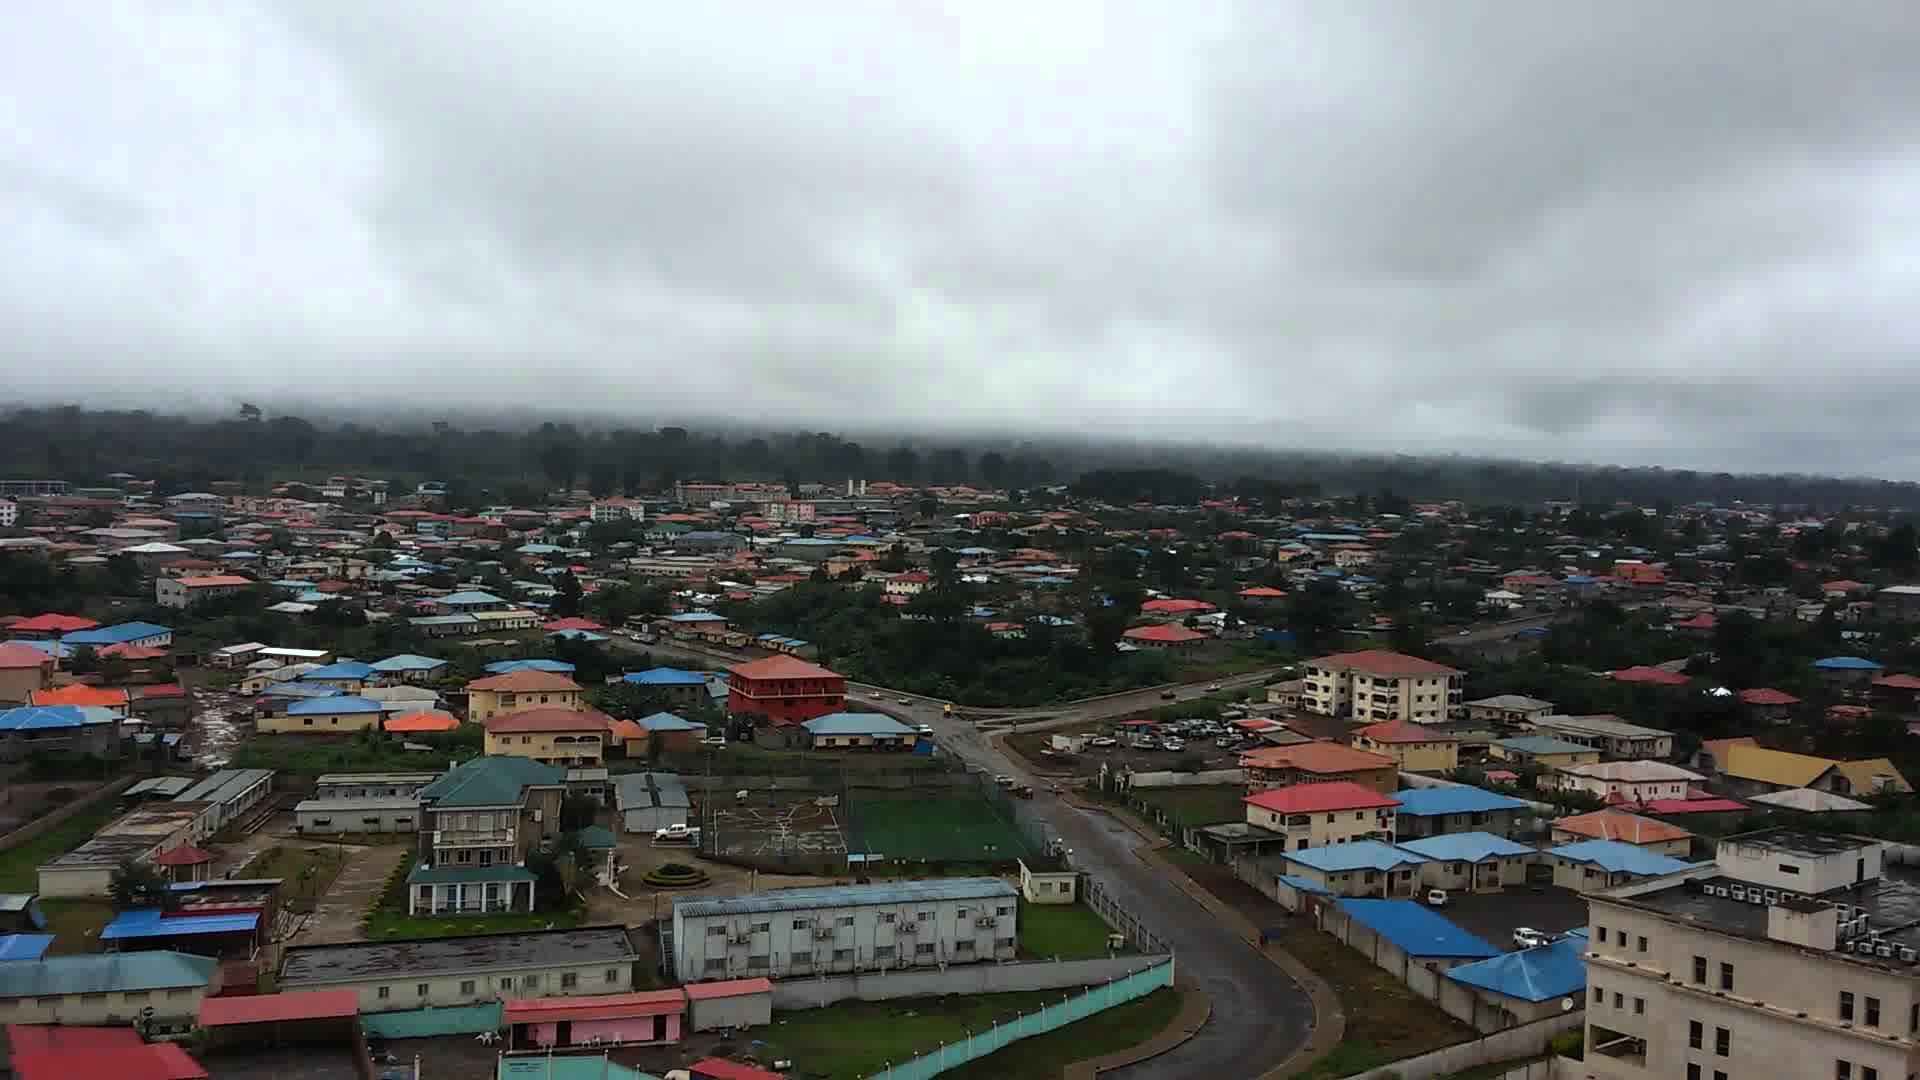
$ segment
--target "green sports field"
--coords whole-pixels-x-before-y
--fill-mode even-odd
[[[1019,830],[998,814],[986,801],[976,798],[922,798],[914,799],[851,799],[849,849],[882,855],[890,859],[973,861],[1009,860],[1031,853]]]

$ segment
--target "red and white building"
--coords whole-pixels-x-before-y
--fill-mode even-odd
[[[791,656],[775,656],[730,667],[726,710],[732,715],[763,715],[776,726],[791,726],[832,713],[843,711],[846,699],[846,681],[840,674]]]

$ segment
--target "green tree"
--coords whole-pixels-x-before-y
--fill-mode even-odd
[[[131,859],[122,861],[110,874],[108,895],[116,910],[123,911],[140,908],[156,908],[170,910],[178,906],[178,896],[171,891],[165,874],[155,865]]]

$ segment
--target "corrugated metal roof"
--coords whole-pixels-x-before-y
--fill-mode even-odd
[[[1403,815],[1429,816],[1525,809],[1526,803],[1519,799],[1469,786],[1406,789],[1395,792],[1392,797],[1400,802],[1399,813]]]
[[[1624,842],[1607,840],[1588,840],[1551,849],[1548,854],[1578,862],[1594,864],[1611,873],[1625,872],[1641,876],[1656,876],[1674,873],[1688,868],[1692,864]]]
[[[518,805],[526,786],[563,786],[565,781],[565,770],[527,758],[504,755],[490,755],[471,759],[458,765],[420,791],[421,800],[442,809]]]
[[[1580,929],[1549,944],[1502,955],[1453,968],[1443,974],[1451,980],[1520,1000],[1538,1002],[1558,997],[1585,997],[1586,974],[1583,956],[1588,938],[1585,929]]]
[[[360,1018],[361,1027],[368,1036],[395,1039],[477,1034],[502,1029],[503,1004],[496,1001],[478,1005],[446,1007],[370,1014]]]
[[[1490,833],[1481,831],[1436,836],[1402,842],[1399,847],[1433,860],[1478,862],[1489,858],[1534,855],[1536,849]]]
[[[1319,870],[1324,873],[1360,870],[1387,871],[1404,865],[1417,864],[1428,860],[1423,856],[1375,840],[1362,840],[1349,843],[1333,844],[1324,847],[1284,853],[1286,861]]]
[[[259,913],[167,917],[161,909],[135,909],[122,912],[102,929],[99,936],[101,940],[138,939],[250,932],[258,928]]]
[[[875,735],[913,735],[915,730],[885,714],[841,712],[818,717],[807,721],[802,725],[810,734],[818,736]]]
[[[175,797],[175,801],[199,801],[224,802],[237,797],[252,787],[271,778],[273,769],[222,769],[201,780]]]
[[[0,961],[31,960],[40,958],[55,939],[55,935],[45,934],[8,934],[0,937]]]
[[[51,956],[32,962],[0,964],[0,998],[136,991],[160,989],[205,987],[210,983],[217,966],[215,959],[166,951],[144,951],[138,952]]]
[[[705,730],[707,725],[689,720],[672,713],[662,711],[641,718],[636,722],[650,732],[663,732]]]
[[[981,877],[863,885],[833,886],[781,890],[727,898],[676,897],[673,902],[674,915],[699,916],[725,915],[954,900],[987,899],[1017,896],[1016,890],[1003,879]]]
[[[336,696],[296,701],[287,707],[289,716],[378,713],[382,711],[381,703],[364,697],[354,696]]]
[[[357,991],[342,989],[209,998],[202,1002],[199,1019],[202,1028],[290,1020],[345,1018],[356,1016],[359,1010]]]
[[[1345,899],[1337,902],[1339,908],[1412,957],[1482,958],[1500,955],[1500,950],[1462,929],[1424,905],[1409,900],[1393,899]]]

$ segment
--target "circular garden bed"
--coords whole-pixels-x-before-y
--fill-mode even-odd
[[[665,889],[687,888],[704,885],[709,882],[709,875],[698,867],[676,863],[668,863],[642,874],[642,881],[650,887]]]

